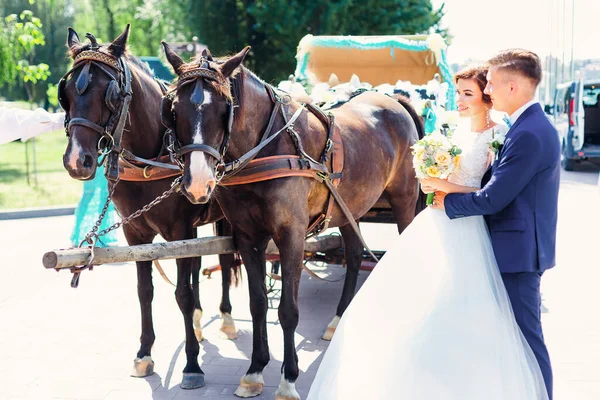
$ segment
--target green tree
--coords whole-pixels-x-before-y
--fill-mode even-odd
[[[29,2],[28,7],[41,22],[41,31],[44,37],[45,45],[36,47],[34,56],[30,61],[37,64],[42,63],[47,64],[49,71],[53,73],[48,79],[48,83],[57,83],[69,64],[64,44],[66,37],[67,27],[73,24],[73,9],[70,5],[71,1],[65,0],[39,0]],[[23,0],[0,0],[0,15],[5,16],[13,14],[20,14],[23,9]],[[4,95],[12,99],[17,99],[27,97],[25,88],[20,81],[10,87],[5,84],[2,91]],[[44,88],[40,87],[36,92],[35,97],[36,101],[44,100],[46,96]],[[44,82],[36,86],[45,86]],[[0,64],[6,65],[3,59]],[[0,32],[0,40],[3,35]],[[14,76],[8,79],[14,80]],[[0,81],[7,82],[5,79]],[[4,45],[0,47],[5,49]]]
[[[29,101],[33,102],[35,97],[36,85],[39,81],[45,81],[50,75],[49,66],[44,63],[34,64],[35,51],[36,47],[45,45],[45,39],[41,29],[42,25],[40,19],[34,16],[32,11],[24,10],[19,15],[13,14],[6,16],[2,23],[2,53],[1,60],[7,60],[0,65],[0,85],[14,86],[21,81],[27,91]]]
[[[181,33],[187,31],[185,24],[180,23],[185,19],[183,11],[187,5],[179,0],[104,0],[98,1],[85,0],[76,2],[73,28],[80,33],[90,32],[95,35],[100,43],[114,40],[123,30],[128,22],[132,25],[128,45],[134,54],[141,56],[149,55],[156,56],[162,53],[160,40],[178,41],[183,40],[186,36],[188,41],[192,37]]]
[[[252,46],[252,52],[247,64],[266,80],[276,81],[287,77],[295,68],[296,45],[305,34],[323,35],[366,35],[411,34],[427,33],[431,30],[447,35],[438,25],[444,13],[443,6],[435,11],[430,0],[222,0],[206,0],[201,2],[192,0],[177,0],[177,6],[184,16],[183,23],[186,27],[185,32],[198,36],[200,41],[208,45],[214,55],[222,55],[241,50],[246,44]]]

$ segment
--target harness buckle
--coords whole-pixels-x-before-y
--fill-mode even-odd
[[[325,181],[329,179],[329,174],[325,172],[321,171],[318,171],[316,174],[316,175],[321,181],[321,182]]]
[[[325,154],[328,154],[333,150],[334,144],[333,140],[330,138],[329,137],[326,143],[325,150]]]

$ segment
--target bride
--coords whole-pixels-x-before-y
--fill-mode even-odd
[[[346,311],[320,366],[307,400],[395,399],[410,400],[547,400],[548,397],[538,363],[516,323],[508,297],[499,272],[484,219],[479,216],[450,220],[443,211],[429,208],[419,214],[392,246],[371,274]],[[458,166],[447,182],[423,180],[423,187],[431,186],[446,192],[469,192],[478,190],[491,158],[489,148],[493,132],[506,131],[506,125],[496,125],[489,119],[491,104],[490,97],[484,94],[486,71],[482,66],[468,67],[456,75],[459,114],[471,119],[471,129],[457,130],[454,137],[463,151]]]

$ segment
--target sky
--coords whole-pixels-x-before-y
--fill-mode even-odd
[[[435,9],[444,3],[446,12],[441,25],[449,29],[454,38],[448,52],[449,63],[462,63],[467,60],[485,60],[498,50],[513,47],[521,47],[535,52],[542,57],[552,52],[562,59],[564,42],[565,61],[570,60],[571,47],[572,9],[574,1],[574,59],[600,58],[600,0],[431,0]]]

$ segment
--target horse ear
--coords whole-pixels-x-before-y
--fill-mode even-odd
[[[130,24],[127,24],[125,29],[122,34],[118,37],[109,45],[108,49],[111,54],[117,58],[123,55],[125,51],[127,42],[129,36],[130,30]]]
[[[204,48],[202,52],[201,57],[204,58],[209,61],[214,61],[211,53],[209,49],[208,51],[208,48]]]
[[[165,53],[167,59],[173,68],[176,74],[179,75],[181,74],[181,68],[185,63],[181,57],[177,54],[171,48],[166,42],[162,41],[161,43],[162,43]]]
[[[222,64],[221,68],[221,72],[225,77],[229,77],[234,71],[237,68],[241,65],[250,50],[250,46],[246,46],[242,51],[232,57]]]
[[[71,49],[81,44],[80,40],[75,30],[73,30],[70,26],[68,29],[67,46]]]

